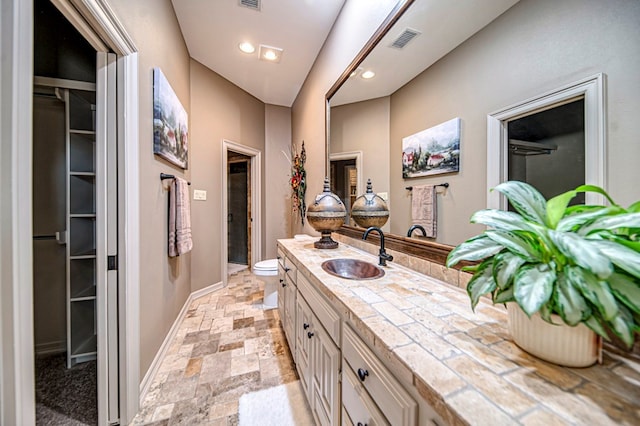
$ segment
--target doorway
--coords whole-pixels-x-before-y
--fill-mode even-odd
[[[117,192],[112,190],[117,186],[115,103],[115,55],[96,50],[49,0],[35,0],[34,5],[34,34],[32,174],[33,292],[33,317],[36,424],[105,424],[119,419],[117,270],[107,265],[107,256],[117,257]]]
[[[227,215],[228,267],[229,274],[248,268],[252,263],[250,252],[251,248],[251,234],[252,230],[251,223],[251,190],[250,186],[251,178],[251,157],[232,151],[228,151],[227,156],[227,200],[228,206]]]
[[[509,179],[531,179],[534,186],[539,185],[545,196],[564,191],[564,187],[572,189],[581,183],[599,186],[606,189],[605,171],[606,157],[605,74],[596,74],[487,115],[487,207],[504,210],[508,208],[506,198],[498,192],[489,190]],[[580,201],[589,204],[604,204],[604,199],[600,194],[588,193]],[[559,186],[544,175],[551,170],[552,163],[558,163],[554,168],[554,179],[566,181]]]
[[[229,210],[237,207],[230,206],[230,192],[232,198],[238,197],[241,203],[246,200],[247,206],[244,210],[247,214],[246,222],[242,219],[238,220],[234,213],[233,220],[241,228],[245,228],[247,232],[246,243],[246,250],[247,256],[246,267],[250,268],[252,264],[261,260],[262,254],[261,221],[262,214],[261,199],[262,188],[261,169],[261,151],[229,140],[222,140],[222,149],[222,190],[221,245],[221,257],[222,281],[225,286],[228,281],[228,275],[233,272],[235,268],[244,268],[245,264],[238,265],[230,262],[230,249],[245,252],[244,248],[237,249],[232,247]],[[246,163],[246,184],[242,184],[244,172],[235,173],[232,177],[230,165],[237,163]],[[232,179],[235,181],[234,186],[240,187],[240,191],[230,191]],[[244,241],[244,237],[240,235],[239,240]],[[243,170],[244,166],[240,165],[238,169]],[[243,193],[246,185],[246,197]]]
[[[330,173],[331,191],[341,199],[346,208],[345,225],[350,225],[351,211],[352,206],[357,196],[357,192],[358,172],[355,159],[349,159],[345,160],[330,160]]]
[[[584,96],[573,101],[509,121],[507,125],[508,133],[508,180],[518,180],[533,185],[547,200],[585,183],[585,138],[584,115]],[[571,204],[585,204],[584,193],[580,193],[572,199]]]

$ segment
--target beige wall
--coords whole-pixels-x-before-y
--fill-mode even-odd
[[[390,189],[389,176],[389,158],[390,148],[389,144],[390,106],[390,97],[382,97],[375,99],[331,108],[330,133],[330,154],[358,151],[362,152],[362,185],[361,193],[365,191],[367,179],[371,179],[374,193],[388,193]],[[390,225],[386,224],[383,230],[387,231]]]
[[[322,184],[326,173],[325,120],[325,95],[342,73],[390,12],[395,4],[395,0],[376,1],[376,7],[371,7],[371,2],[367,0],[347,0],[300,91],[292,107],[292,140],[299,144],[304,140],[307,151],[307,177],[308,183],[306,199],[308,205],[312,203],[316,195],[322,191]],[[299,220],[293,223],[292,233],[303,232],[317,234],[306,222],[303,229]]]
[[[191,94],[192,188],[207,190],[207,201],[192,201],[192,225],[194,237],[194,247],[192,257],[192,279],[191,290],[195,291],[221,281],[221,236],[222,164],[222,145],[223,139],[259,150],[263,153],[262,157],[264,162],[265,138],[265,104],[196,61],[191,59]],[[263,249],[264,250],[264,225],[262,231]],[[264,194],[264,164],[263,165],[263,190]]]
[[[636,117],[640,107],[640,2],[629,0],[606,1],[590,0],[523,0],[495,21],[391,96],[391,227],[393,232],[402,232],[408,225],[410,198],[404,188],[406,182],[401,177],[401,143],[403,137],[456,117],[462,118],[461,141],[461,169],[459,174],[411,180],[412,184],[448,181],[451,185],[445,196],[439,196],[438,242],[456,244],[482,230],[479,226],[468,224],[469,217],[475,211],[486,207],[486,154],[487,114],[580,79],[602,72],[607,75],[608,140],[607,179],[611,195],[619,202],[627,204],[640,198],[637,188],[629,183],[640,181],[640,171],[636,164],[640,154],[640,121]]]
[[[287,107],[276,106],[267,104],[265,108],[265,151],[264,155],[265,183],[265,195],[263,199],[265,231],[263,259],[271,259],[276,257],[276,239],[291,237],[290,230],[293,217],[291,213],[291,190],[289,184],[290,171],[291,165],[287,159],[290,155],[291,139],[291,109]]]
[[[139,128],[140,230],[140,370],[142,379],[191,291],[191,253],[170,260],[167,255],[167,211],[168,193],[159,179],[160,172],[171,173],[189,179],[193,164],[193,153],[189,154],[189,169],[186,173],[153,155],[152,101],[153,97],[153,67],[160,67],[186,111],[190,114],[189,56],[170,1],[140,0],[133,2],[126,0],[110,0],[109,3],[131,36],[139,52]],[[190,115],[190,133],[194,118]],[[194,146],[190,140],[190,150]]]

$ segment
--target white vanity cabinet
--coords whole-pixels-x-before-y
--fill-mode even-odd
[[[310,405],[317,423],[324,426],[338,425],[340,417],[339,383],[341,354],[338,345],[340,337],[340,317],[324,298],[314,289],[304,275],[298,274],[298,281],[296,347],[296,365]]]
[[[374,425],[415,426],[417,419],[417,403],[369,348],[352,329],[346,322],[343,327],[343,340],[342,344],[343,364],[343,395],[342,399],[343,409],[348,415],[349,421],[343,420],[343,424],[368,425]]]

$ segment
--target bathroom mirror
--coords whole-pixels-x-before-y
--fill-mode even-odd
[[[364,183],[368,178],[372,178],[373,190],[389,202],[390,220],[382,230],[398,237],[399,245],[405,248],[408,240],[413,244],[424,241],[416,231],[411,239],[405,238],[411,223],[406,202],[401,205],[394,201],[399,197],[410,199],[410,193],[401,187],[406,194],[391,194],[392,189],[397,192],[400,178],[392,176],[393,161],[400,164],[401,159],[391,151],[390,141],[392,108],[395,117],[404,114],[402,104],[391,95],[515,4],[519,0],[503,0],[488,2],[481,0],[448,1],[444,0],[405,0],[398,3],[387,19],[327,94],[327,157],[334,190],[348,207],[354,192],[358,195],[364,193]],[[446,174],[417,182],[438,184],[447,180]],[[411,186],[413,181],[405,180],[406,186]],[[418,244],[417,251],[423,250]],[[460,241],[450,241],[454,245]]]

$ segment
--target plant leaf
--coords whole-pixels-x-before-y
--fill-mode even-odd
[[[585,226],[578,231],[582,235],[587,235],[594,232],[604,230],[611,230],[613,231],[622,228],[640,228],[640,213],[627,213],[625,214],[620,214],[612,216],[607,216],[596,219],[590,224]]]
[[[560,220],[564,215],[567,207],[569,203],[577,194],[576,190],[571,190],[559,195],[554,197],[547,201],[546,206],[546,222],[550,228],[555,229],[558,224]]]
[[[638,281],[627,275],[618,273],[613,273],[608,279],[608,283],[616,298],[629,308],[637,313],[640,313],[640,284]]]
[[[570,258],[578,265],[588,270],[593,273],[601,279],[605,279],[613,273],[613,266],[607,256],[602,253],[592,242],[572,233],[549,230],[549,236],[561,253]]]
[[[628,348],[632,347],[634,343],[634,333],[633,318],[630,313],[625,310],[622,306],[620,310],[615,317],[608,321],[608,323],[615,334],[626,344]]]
[[[566,324],[574,326],[591,315],[591,310],[586,301],[579,292],[565,276],[562,272],[557,276],[557,285],[554,294],[554,299],[558,312]]]
[[[586,184],[576,187],[574,190],[577,192],[592,192],[597,193],[603,195],[613,206],[617,205],[614,201],[604,189],[598,186]]]
[[[637,201],[628,207],[627,211],[632,212],[640,212],[640,201]]]
[[[551,314],[552,314],[552,309],[549,305],[551,304],[549,303],[542,305],[539,311],[541,318],[548,323],[553,324],[557,324],[553,322]]]
[[[492,292],[496,287],[492,274],[492,265],[493,261],[490,259],[482,263],[482,264],[478,271],[469,282],[467,286],[467,292],[471,301],[472,310],[474,310],[481,296],[488,293]]]
[[[541,257],[539,248],[534,245],[530,239],[524,237],[522,232],[510,231],[491,230],[484,232],[486,236],[503,247],[516,254],[530,261],[539,261]]]
[[[631,275],[637,278],[640,278],[640,253],[635,251],[632,249],[620,244],[611,241],[599,240],[593,240],[592,242],[604,255],[608,256],[611,262],[627,272]]]
[[[451,267],[453,266],[462,260],[477,261],[493,255],[504,249],[501,245],[482,234],[472,238],[459,245],[450,252],[447,258],[447,267]]]
[[[525,263],[525,259],[510,252],[503,252],[498,254],[494,257],[493,276],[497,286],[503,290],[507,289],[512,283],[516,273],[521,266]]]
[[[508,181],[498,185],[494,189],[500,192],[506,196],[515,210],[519,213],[526,219],[542,225],[546,224],[546,201],[542,195],[532,186],[523,182],[517,181]]]
[[[580,290],[580,293],[595,306],[604,320],[611,320],[618,312],[618,305],[607,283],[603,281],[599,281],[592,273],[579,267],[565,267],[565,275],[567,280],[575,287]]]
[[[563,231],[570,231],[577,226],[581,226],[595,219],[615,213],[620,211],[620,209],[615,207],[605,207],[607,208],[591,209],[578,213],[563,217],[556,227],[556,230]]]
[[[501,304],[510,302],[515,301],[514,295],[514,291],[513,286],[503,290],[498,290],[493,298],[493,303],[496,304]]]
[[[538,264],[536,265],[529,265],[525,266],[519,270],[515,277],[514,284],[514,296],[516,300],[525,313],[530,316],[536,312],[550,299],[553,289],[553,285],[556,279],[556,271],[547,264]]]
[[[594,315],[590,316],[587,320],[583,321],[584,324],[597,334],[606,339],[606,340],[610,340],[605,328],[602,325],[599,319]]]
[[[473,223],[483,224],[494,229],[511,231],[514,230],[533,230],[527,221],[520,215],[513,212],[491,209],[486,209],[484,210],[480,210],[473,214],[470,220]]]

